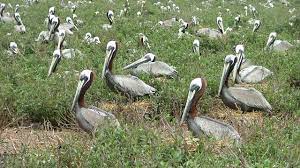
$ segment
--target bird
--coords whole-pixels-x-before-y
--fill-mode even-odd
[[[140,45],[148,48],[149,50],[151,48],[149,44],[149,39],[148,41],[147,35],[146,37],[143,33],[139,33],[139,43]]]
[[[266,50],[273,50],[277,52],[283,52],[288,50],[294,46],[287,41],[283,40],[276,40],[277,36],[277,33],[275,32],[271,32],[268,39],[265,49]]]
[[[158,22],[158,26],[159,25],[162,27],[171,27],[175,25],[177,21],[177,18],[173,17],[173,18],[167,20],[161,21]]]
[[[228,82],[230,74],[234,68],[235,64],[236,64],[238,59],[235,55],[227,55],[224,60],[224,65],[223,72],[222,74],[218,92],[218,95],[222,100],[225,105],[233,109],[241,109],[243,112],[257,110],[261,110],[267,112],[270,116],[272,113],[272,107],[262,94],[254,88],[234,87],[230,87],[228,86]]]
[[[61,60],[62,54],[60,49],[56,49],[55,51],[54,49],[53,56],[48,72],[48,75],[46,76],[50,77],[52,73],[54,73],[56,70],[58,65]]]
[[[193,42],[193,48],[192,46],[193,52],[194,53],[198,55],[200,55],[200,41],[197,39],[196,38]]]
[[[258,83],[262,81],[269,76],[273,74],[271,71],[264,67],[255,65],[251,65],[249,62],[251,61],[244,61],[244,46],[242,45],[237,45],[236,48],[236,52],[238,60],[234,67],[233,72],[233,81],[236,83]]]
[[[15,20],[17,24],[17,25],[14,26],[16,31],[16,32],[25,33],[26,32],[26,28],[22,21],[19,13],[15,13],[14,16]]]
[[[17,42],[10,42],[8,49],[7,51],[6,49],[7,54],[10,56],[15,55],[20,53],[19,49],[16,43]]]
[[[113,61],[116,55],[118,48],[117,42],[115,41],[110,41],[107,43],[106,52],[106,56],[104,64],[102,73],[102,77],[106,82],[110,89],[120,92],[126,96],[130,98],[135,98],[141,96],[154,94],[157,90],[151,86],[148,85],[137,77],[136,76],[128,75],[114,75],[112,72],[113,65]]]
[[[89,70],[84,70],[80,73],[78,85],[75,94],[71,108],[71,111],[75,110],[76,115],[76,119],[81,129],[83,129],[85,132],[93,134],[96,130],[98,128],[105,126],[112,126],[118,128],[120,127],[120,124],[115,116],[111,113],[98,108],[93,106],[89,106],[89,107],[85,104],[84,97],[84,96],[86,92],[92,84],[92,83],[95,79],[95,75],[93,71]]]
[[[83,25],[85,23],[81,20],[77,18],[79,17],[75,14],[73,14],[72,17],[76,26],[79,27]]]
[[[63,30],[67,33],[65,34],[71,35],[75,34],[73,32],[73,30],[78,30],[77,26],[74,24],[73,20],[69,17],[66,18],[66,23],[63,23],[59,25],[58,30]]]
[[[238,16],[234,18],[234,27],[238,28],[239,26],[240,28],[239,24],[241,21],[241,17],[239,14]]]
[[[9,14],[4,14],[4,9],[5,11],[6,5],[3,3],[1,3],[0,6],[0,21],[6,23],[13,23],[15,21],[14,17]]]
[[[156,61],[156,55],[155,55],[152,53],[147,53],[140,59],[124,67],[123,70],[130,69],[132,74],[137,76],[144,73],[155,77],[164,76],[168,77],[173,78],[177,75],[177,72],[175,68],[165,63],[160,61]]]
[[[254,26],[252,31],[255,32],[259,29],[261,25],[261,21],[259,20],[255,20],[254,22]]]
[[[93,38],[91,33],[89,32],[85,34],[84,41],[89,44],[93,42]]]
[[[222,17],[217,17],[217,23],[216,21],[218,28],[218,30],[207,28],[203,28],[196,31],[196,35],[199,36],[203,36],[201,35],[207,36],[212,39],[219,38],[223,36],[223,35],[227,33],[224,30],[223,21]]]
[[[108,30],[112,28],[112,25],[114,21],[114,14],[112,10],[109,10],[106,15],[109,22],[109,24],[105,24],[101,27],[105,30]]]
[[[213,137],[219,140],[227,138],[234,140],[238,142],[241,140],[239,133],[230,125],[220,121],[204,116],[198,117],[197,114],[197,104],[199,100],[204,94],[207,84],[206,80],[202,78],[196,78],[191,81],[191,82],[187,99],[186,104],[181,117],[180,125],[182,125],[184,121],[186,121],[188,126],[189,130],[191,130],[196,137],[209,136]]]
[[[57,49],[61,50],[62,57],[68,59],[76,57],[76,55],[79,56],[83,56],[82,52],[77,49],[69,48],[71,49],[63,49],[63,45],[62,45],[65,39],[66,34],[65,30],[59,30],[58,35],[58,42],[59,40],[58,44]]]

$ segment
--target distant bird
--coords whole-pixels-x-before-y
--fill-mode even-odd
[[[255,32],[259,29],[261,25],[261,21],[259,20],[255,20],[254,22],[254,26],[252,31]]]
[[[235,16],[234,23],[235,28],[236,27],[239,27],[239,25],[241,21],[241,16],[239,14],[236,18]]]
[[[96,44],[100,44],[101,43],[99,38],[100,37],[96,36],[93,38],[93,43]]]
[[[238,60],[234,67],[233,72],[233,81],[236,83],[243,83],[241,82],[248,83],[258,83],[262,81],[269,76],[273,74],[273,72],[272,72],[266,68],[261,66],[253,65],[248,64],[244,59],[244,46],[242,45],[237,45],[236,48],[236,52]]]
[[[10,56],[15,55],[20,53],[19,49],[16,43],[14,42],[10,42],[7,52],[8,55]]]
[[[81,20],[77,18],[79,17],[75,14],[73,14],[72,17],[76,26],[79,27],[83,25],[85,23]]]
[[[71,111],[75,110],[76,114],[76,118],[79,125],[85,132],[90,133],[94,133],[97,128],[103,128],[105,125],[112,126],[119,128],[120,126],[119,122],[113,114],[93,106],[86,106],[84,99],[84,96],[86,92],[92,84],[94,80],[96,75],[90,70],[83,70],[80,75],[78,85],[76,91],[71,108]]]
[[[54,17],[56,12],[55,9],[55,7],[50,7],[48,11],[48,14],[46,19],[45,17],[44,24],[48,26],[48,29],[50,27],[51,17]]]
[[[134,98],[139,96],[150,95],[154,94],[156,91],[156,89],[148,85],[138,78],[139,77],[129,75],[125,76],[126,75],[115,75],[112,73],[113,61],[116,55],[118,48],[117,42],[115,41],[111,41],[107,43],[106,52],[106,56],[103,68],[102,74],[102,78],[106,80],[107,85],[113,90],[120,92],[130,98]]]
[[[174,26],[177,22],[177,20],[175,17],[164,21],[159,21],[158,24],[159,25],[162,27],[170,27]]]
[[[273,50],[279,52],[287,51],[288,50],[294,46],[287,41],[283,40],[276,40],[277,34],[276,32],[271,32],[273,33],[270,33],[266,46],[265,50]]]
[[[160,61],[156,61],[156,57],[155,55],[151,53],[147,53],[145,56],[138,60],[128,65],[123,68],[124,70],[128,69],[132,69],[131,71],[133,75],[137,75],[137,76],[144,73],[155,77],[164,76],[172,78],[176,76],[177,74],[177,72],[174,67],[170,66],[169,65],[165,63]]]
[[[58,30],[63,30],[67,33],[65,34],[71,35],[75,34],[73,32],[73,30],[78,30],[77,26],[74,24],[73,20],[69,17],[66,18],[66,23],[63,23],[59,25]]]
[[[89,44],[93,42],[93,38],[91,32],[90,34],[89,32],[85,34],[84,41]]]
[[[193,42],[193,47],[192,48],[194,53],[197,53],[195,54],[200,55],[200,41],[197,39],[196,38]]]
[[[192,131],[194,135],[198,137],[207,136],[211,136],[217,139],[221,139],[228,138],[234,140],[238,142],[240,141],[240,136],[238,132],[230,125],[214,119],[207,117],[197,117],[197,104],[199,100],[203,95],[207,86],[207,83],[205,79],[199,78],[197,78],[193,80],[192,81],[189,88],[189,92],[184,110],[183,111],[180,123],[181,126],[186,119],[189,129]]]
[[[228,82],[230,74],[234,68],[234,67],[237,62],[237,57],[234,55],[229,55],[225,57],[225,61],[222,75],[219,88],[218,94],[221,98],[224,104],[229,107],[233,109],[240,109],[243,111],[263,110],[264,111],[269,113],[270,115],[272,112],[272,108],[268,101],[265,98],[260,92],[253,88],[233,87],[229,87]]]
[[[15,24],[15,28],[16,32],[25,33],[26,31],[26,29],[22,21],[19,13],[15,13],[14,16],[15,20],[17,24],[16,26]]]
[[[223,35],[227,33],[224,31],[223,20],[221,17],[217,17],[217,23],[216,21],[218,28],[218,30],[208,28],[204,28],[197,30],[196,35],[199,36],[203,36],[201,35],[208,36],[210,38],[214,39],[215,38],[219,38],[223,36]]]
[[[112,10],[109,10],[106,15],[109,22],[109,24],[105,24],[101,27],[105,30],[108,30],[112,28],[112,25],[114,21],[114,14]]]
[[[143,33],[139,33],[139,43],[140,45],[148,48],[149,50],[151,48],[149,44],[149,39],[148,41],[147,35],[146,37]]]
[[[61,60],[62,54],[60,49],[56,49],[53,53],[53,57],[48,71],[48,77],[50,77],[52,73],[54,73],[56,70],[58,65]]]
[[[14,18],[14,17],[9,14],[4,14],[4,9],[5,11],[6,5],[3,3],[1,3],[0,6],[0,21],[6,23],[13,23],[15,19]]]
[[[59,30],[58,34],[58,38],[59,40],[57,49],[61,50],[62,57],[68,59],[73,58],[77,56],[83,56],[82,52],[77,49],[69,48],[71,49],[63,49],[63,45],[62,45],[65,39],[66,34],[64,30]]]

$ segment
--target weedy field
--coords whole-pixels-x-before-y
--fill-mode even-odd
[[[263,6],[264,2],[256,0],[228,1],[173,0],[173,2],[161,1],[161,5],[167,6],[175,3],[181,11],[162,11],[160,7],[153,5],[156,1],[146,0],[141,16],[136,15],[141,9],[141,4],[136,1],[129,0],[129,10],[127,15],[118,17],[120,10],[124,8],[125,1],[117,1],[113,3],[103,0],[84,2],[77,7],[76,14],[84,23],[73,35],[66,38],[69,48],[79,49],[85,56],[67,60],[62,58],[57,70],[51,77],[46,77],[55,47],[54,43],[43,44],[34,41],[40,32],[47,29],[44,23],[49,7],[55,6],[59,17],[63,23],[65,18],[72,15],[71,9],[61,7],[58,1],[41,1],[28,7],[23,6],[24,2],[15,0],[0,0],[4,3],[20,4],[20,14],[26,29],[26,34],[15,33],[13,24],[0,24],[0,149],[0,167],[133,167],[300,167],[300,89],[291,85],[293,80],[300,79],[300,47],[295,41],[300,39],[300,3],[296,0],[290,0],[288,7],[278,1],[274,1],[274,7],[269,9]],[[269,116],[260,111],[245,113],[227,108],[217,96],[225,55],[234,54],[234,47],[238,44],[244,44],[246,57],[257,65],[262,65],[275,73],[261,84],[243,85],[245,87],[253,87],[262,92],[273,108],[273,115]],[[140,78],[158,90],[156,95],[140,98],[134,102],[110,90],[101,78],[102,67],[104,62],[106,45],[109,40],[119,41],[119,48],[114,64],[114,72],[118,74],[130,74],[121,68],[146,54],[150,50],[138,46],[139,33],[144,33],[149,39],[152,53],[156,54],[158,59],[176,67],[179,76],[175,79],[155,78],[145,75]],[[185,126],[178,126],[178,118],[185,104],[191,80],[197,77],[205,78],[208,82],[208,87],[198,106],[199,114],[211,117],[232,124],[242,136],[242,143],[238,144],[206,138],[195,139]],[[114,113],[120,122],[121,129],[108,128],[99,130],[94,138],[80,130],[70,109],[78,80],[78,73],[85,69],[92,69],[97,75],[95,81],[87,93],[86,98],[87,103]],[[223,38],[212,40],[206,37],[194,37],[196,29],[207,27],[216,28],[216,17],[222,15],[225,28],[234,26],[234,19],[239,13],[241,17],[241,27],[230,32]],[[199,19],[200,24],[187,29],[192,36],[186,35],[178,39],[179,24],[171,28],[162,28],[156,25],[159,21],[175,17],[190,21],[194,15]],[[290,42],[295,46],[286,52],[269,52],[264,50],[269,34],[275,30],[279,38]],[[262,24],[257,33],[252,32],[253,26],[246,22],[253,17],[249,11],[246,17],[244,7],[250,4],[255,6]],[[115,14],[115,22],[111,30],[106,31],[102,29],[102,25],[108,23],[106,16],[107,10],[113,10]],[[101,45],[89,45],[82,41],[87,31],[100,38]],[[15,56],[8,56],[5,51],[11,41],[16,41],[21,53]],[[195,38],[200,40],[201,56],[192,53],[192,44]],[[13,14],[13,9],[9,8],[5,9]],[[288,12],[294,8],[295,12]],[[295,15],[293,20],[288,19]]]

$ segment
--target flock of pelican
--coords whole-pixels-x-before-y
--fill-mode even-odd
[[[272,113],[272,107],[262,93],[253,88],[235,86],[236,83],[259,83],[265,80],[274,73],[272,71],[262,66],[252,64],[251,61],[245,58],[245,50],[244,45],[240,44],[235,46],[235,53],[228,55],[224,58],[224,66],[219,86],[218,95],[226,106],[232,109],[239,109],[244,112],[249,112],[255,110],[265,111],[268,115]],[[118,75],[113,72],[113,65],[119,49],[118,41],[111,40],[107,43],[106,50],[106,54],[101,76],[111,90],[122,94],[130,99],[147,95],[152,95],[159,91],[138,78],[141,73],[155,77],[159,77],[176,78],[178,73],[175,67],[161,61],[157,61],[157,55],[150,52],[146,54],[141,58],[128,65],[124,66],[123,70],[129,71],[130,75]],[[85,55],[78,50],[71,48],[67,48],[66,37],[70,37],[79,30],[84,23],[75,13],[77,6],[69,2],[66,5],[62,0],[61,5],[65,8],[71,9],[73,16],[66,18],[64,23],[61,23],[61,19],[57,16],[55,7],[50,7],[45,22],[45,30],[40,33],[36,41],[44,43],[54,42],[57,45],[53,52],[53,57],[49,67],[48,74],[49,78],[54,73],[62,60]],[[234,127],[226,123],[204,116],[197,116],[197,104],[199,100],[204,94],[207,87],[207,81],[203,78],[196,78],[191,81],[185,107],[181,115],[180,124],[187,123],[188,127],[196,136],[211,136],[218,139],[229,138],[236,141],[240,141],[241,137]],[[107,122],[111,123],[116,127],[122,127],[116,117],[111,113],[93,106],[87,106],[84,100],[85,94],[92,84],[98,74],[90,70],[84,70],[80,73],[78,83],[72,105],[71,110],[76,112],[76,118],[80,127],[86,132],[93,133],[98,126]],[[199,55],[201,54],[199,37],[206,36],[212,39],[217,39],[222,38],[234,30],[231,28],[224,29],[222,16],[216,18],[217,29],[209,28],[202,28],[198,30],[193,34],[188,35],[195,38],[192,45],[193,52]],[[5,14],[6,5],[2,3],[0,6],[0,22],[7,23],[15,23],[15,28],[16,32],[25,33],[26,29],[18,12],[20,6],[16,6],[14,15]],[[193,17],[191,22],[187,22],[182,19],[173,18],[163,21],[159,21],[157,25],[163,28],[175,26],[179,24],[179,38],[183,37],[191,26],[197,26],[199,23],[196,17]],[[269,35],[266,45],[265,50],[270,51],[286,51],[294,46],[286,41],[276,40],[277,34],[273,32]],[[109,31],[115,22],[114,17],[114,12],[110,10],[105,14],[109,23],[101,25],[104,30]],[[93,37],[91,33],[86,33],[83,42],[90,44],[101,44],[100,40],[98,36]],[[139,44],[151,51],[149,41],[145,34],[139,33]],[[14,55],[20,53],[16,42],[11,42],[7,51],[8,55]],[[254,19],[250,21],[253,26],[252,32],[257,32],[261,25],[261,20]],[[238,27],[241,20],[241,15],[237,15],[234,19],[234,27]],[[257,12],[254,6],[249,6],[249,9],[255,18],[257,18]],[[124,11],[129,12],[129,2],[126,0],[126,3]],[[229,81],[231,74],[234,85],[230,85]],[[179,6],[173,5],[174,10],[179,10]],[[168,7],[162,7],[163,10],[168,10]],[[245,7],[247,17],[248,7]],[[159,6],[160,2],[154,5]],[[139,12],[142,13],[143,7]]]

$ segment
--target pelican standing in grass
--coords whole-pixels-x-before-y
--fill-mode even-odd
[[[144,73],[147,74],[157,77],[162,76],[164,76],[172,78],[176,76],[177,74],[177,72],[174,67],[170,66],[169,65],[165,63],[160,61],[156,61],[156,57],[155,55],[151,53],[147,53],[145,56],[138,60],[128,65],[123,68],[124,70],[128,69],[132,69],[131,71],[133,75],[139,75]]]
[[[108,30],[112,28],[112,25],[114,21],[114,14],[112,10],[109,10],[106,15],[109,22],[109,24],[105,24],[101,27],[105,30]]]
[[[233,81],[236,83],[258,83],[262,81],[269,76],[273,74],[271,71],[266,68],[261,66],[251,65],[244,60],[244,46],[242,45],[237,45],[236,48],[236,52],[238,59],[233,70]],[[245,65],[242,67],[243,64],[247,64]]]
[[[10,56],[15,55],[20,53],[19,49],[16,43],[14,42],[10,42],[7,52],[8,55]]]
[[[197,117],[197,104],[199,100],[204,94],[207,84],[206,80],[201,78],[197,78],[193,80],[192,81],[190,85],[189,90],[189,91],[185,107],[183,111],[180,123],[181,126],[185,120],[186,121],[189,128],[193,133],[195,136],[199,137],[206,136],[210,136],[220,140],[221,139],[229,138],[238,142],[240,141],[240,136],[238,132],[230,125],[214,119],[207,117],[203,116],[201,117]]]
[[[252,31],[255,32],[259,29],[261,25],[261,21],[259,20],[255,20],[254,22],[254,26]]]
[[[84,97],[84,96],[86,92],[92,84],[94,80],[96,75],[90,70],[83,70],[80,75],[78,84],[71,108],[71,111],[75,110],[76,114],[76,118],[79,125],[85,132],[93,134],[97,128],[100,128],[108,124],[108,126],[113,126],[117,128],[121,127],[120,126],[119,122],[113,114],[93,106],[89,106],[89,107],[85,104]]]
[[[15,27],[16,32],[25,33],[26,31],[26,29],[22,21],[19,13],[15,13],[14,16],[15,20],[17,24],[18,25],[13,26]]]
[[[283,40],[276,40],[277,36],[277,33],[275,32],[271,32],[273,33],[270,33],[266,46],[265,50],[273,50],[279,52],[287,51],[289,49],[293,47],[294,46],[287,41]]]
[[[227,33],[224,31],[223,20],[221,17],[217,17],[217,21],[216,21],[218,28],[218,30],[207,28],[203,28],[198,30],[196,33],[197,36],[202,36],[200,35],[208,36],[210,38],[219,38],[223,36],[223,35]]]
[[[197,39],[196,38],[193,42],[193,48],[192,46],[193,52],[193,53],[197,53],[195,54],[200,55],[200,41]]]
[[[236,64],[238,59],[235,55],[229,55],[225,57],[225,61],[223,71],[221,78],[218,94],[221,98],[224,104],[229,107],[233,109],[240,109],[244,112],[246,111],[261,110],[267,112],[270,114],[272,113],[272,108],[268,101],[265,98],[260,92],[253,88],[233,87],[229,87],[228,82],[230,74],[234,68],[235,64]]]
[[[111,41],[107,43],[106,52],[106,56],[103,68],[102,74],[102,78],[106,80],[107,85],[113,90],[115,90],[124,94],[128,97],[130,98],[134,98],[139,96],[150,95],[154,94],[156,91],[156,89],[148,85],[138,78],[139,77],[128,75],[114,75],[112,72],[113,65],[113,61],[116,55],[118,48],[117,42],[115,41]]]

